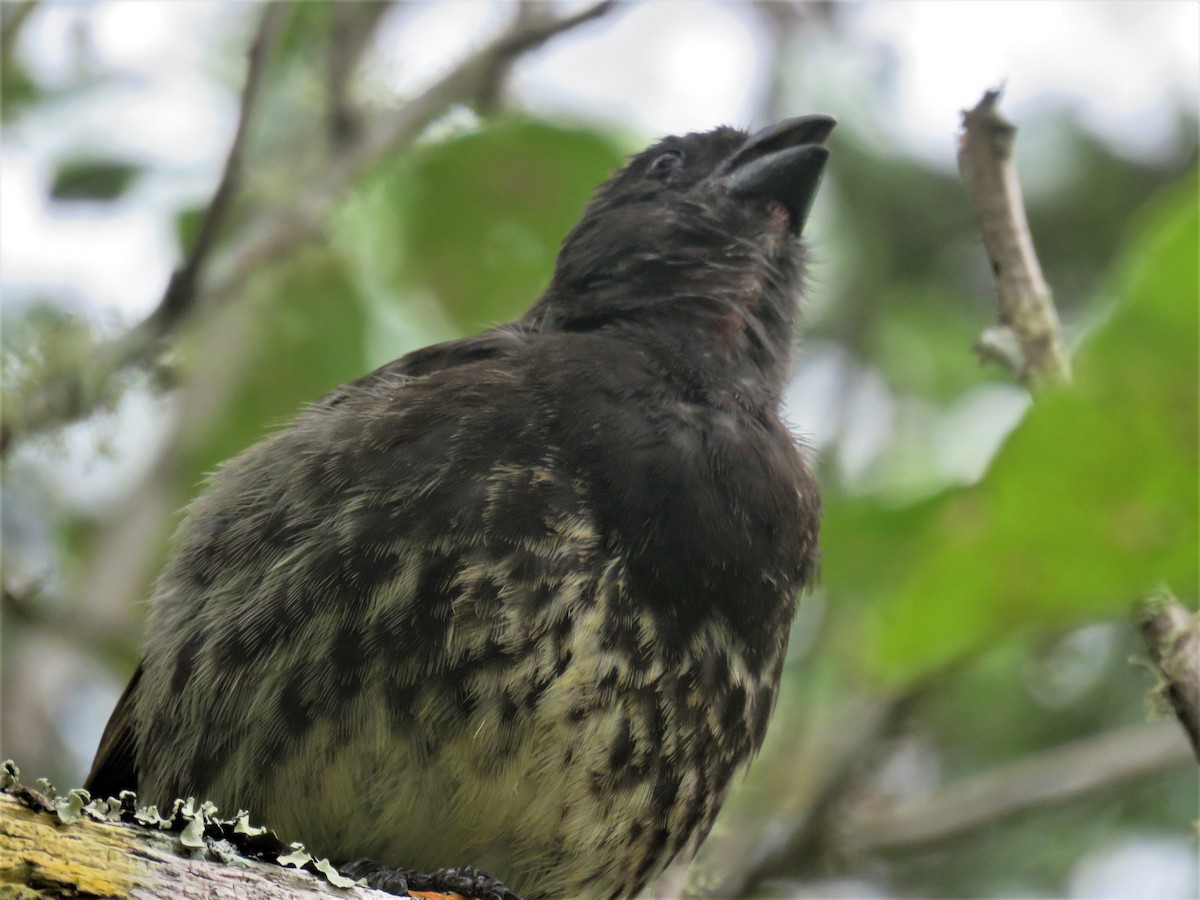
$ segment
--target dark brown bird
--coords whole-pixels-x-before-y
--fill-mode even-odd
[[[804,266],[800,236],[826,157],[832,118],[809,115],[749,135],[731,128],[664,139],[636,156],[600,188],[563,244],[551,284],[523,318],[476,336],[419,350],[327,395],[282,430],[223,466],[190,510],[152,600],[143,661],[109,722],[87,786],[107,796],[128,788],[160,806],[188,795],[241,809],[321,856],[431,869],[469,864],[485,868],[526,897],[629,897],[706,836],[735,774],[761,746],[775,699],[797,593],[814,577],[820,504],[816,485],[779,414]],[[390,883],[367,863],[353,869]]]

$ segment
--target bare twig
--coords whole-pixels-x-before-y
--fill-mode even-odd
[[[548,14],[549,5],[536,4],[539,14],[530,16],[523,5],[512,25],[495,40],[465,60],[433,85],[398,109],[390,116],[382,118],[347,155],[342,165],[334,170],[300,211],[303,216],[307,208],[322,207],[349,183],[389,155],[408,145],[430,124],[455,105],[486,93],[486,85],[500,76],[517,58],[559,34],[604,15],[615,7],[613,0],[606,0],[560,19]]]
[[[158,355],[163,339],[170,335],[196,304],[200,279],[241,180],[244,147],[271,48],[292,6],[288,2],[267,2],[248,53],[247,73],[241,96],[237,127],[215,192],[206,209],[195,242],[183,263],[175,269],[156,308],[140,323],[110,344],[98,348],[91,360],[40,385],[33,394],[7,413],[0,427],[0,454],[7,452],[14,437],[27,435],[84,416],[106,399],[112,378],[123,369],[150,361]]]
[[[82,645],[88,646],[103,655],[118,658],[131,657],[135,652],[140,640],[137,630],[100,620],[90,614],[90,609],[79,607],[67,609],[50,602],[43,596],[42,584],[38,582],[17,586],[5,581],[0,598],[0,621],[17,624],[24,629],[37,628],[62,634],[69,634]]]
[[[1200,761],[1200,616],[1180,604],[1170,592],[1163,590],[1141,602],[1135,610],[1135,618],[1157,667],[1162,691],[1191,742],[1196,758]]]
[[[963,112],[963,128],[960,136],[958,158],[960,172],[979,220],[983,242],[990,261],[998,297],[999,326],[986,330],[975,347],[982,358],[1002,364],[1019,383],[1030,388],[1069,380],[1070,372],[1051,292],[1043,276],[1030,233],[1013,158],[1016,128],[997,111],[1001,91],[990,89],[973,109]]]
[[[330,208],[349,185],[387,156],[407,147],[434,121],[455,105],[487,94],[487,84],[502,75],[522,55],[560,34],[605,14],[615,7],[613,0],[606,0],[560,19],[549,12],[549,5],[530,4],[503,34],[465,60],[431,86],[347,144],[329,167],[323,180],[298,197],[289,208],[266,214],[248,227],[245,239],[238,241],[227,256],[212,266],[212,275],[205,278],[203,306],[215,307],[235,295],[254,272],[320,234]],[[35,395],[7,410],[0,428],[0,455],[8,450],[14,437],[33,434],[84,417],[111,395],[114,376],[128,367],[152,360],[161,349],[162,325],[178,327],[180,298],[187,298],[186,309],[197,305],[195,277],[183,274],[184,288],[168,289],[168,296],[151,317],[108,347],[102,348],[66,380],[44,385]]]
[[[240,100],[240,111],[235,134],[226,158],[217,188],[205,212],[194,244],[185,262],[173,272],[159,305],[130,336],[131,352],[151,353],[159,339],[167,334],[195,303],[201,271],[212,250],[218,233],[240,184],[245,144],[270,51],[292,5],[287,2],[271,2],[266,4],[260,23],[248,53],[248,68]],[[138,331],[146,332],[144,338],[139,336]]]
[[[877,851],[940,841],[993,824],[1009,816],[1078,799],[1136,779],[1153,776],[1187,764],[1192,757],[1176,726],[1162,722],[1141,725],[1080,740],[1003,766],[948,787],[930,797],[881,808],[860,807],[843,823],[845,846],[860,852]]]
[[[360,116],[351,96],[352,77],[380,22],[392,5],[391,0],[381,2],[357,3],[338,3],[333,5],[327,74],[328,96],[328,126],[331,143],[336,147],[352,142],[362,126]]]
[[[753,0],[749,5],[765,25],[764,35],[771,62],[765,67],[771,74],[767,91],[757,112],[764,122],[772,122],[797,114],[788,87],[791,67],[780,63],[790,54],[803,53],[804,41],[813,34],[829,27],[836,14],[838,3],[833,0],[803,0],[799,2],[780,2],[776,0]]]
[[[750,849],[743,863],[727,858],[728,870],[721,873],[721,896],[754,896],[766,881],[801,878],[828,864],[828,859],[882,852],[954,838],[1020,813],[1070,802],[1137,779],[1155,776],[1188,764],[1191,748],[1171,723],[1151,723],[1086,738],[1004,765],[946,787],[931,796],[897,803],[880,800],[863,791],[863,778],[921,695],[906,693],[867,711],[867,724],[855,720],[850,727],[862,729],[848,746],[853,751],[831,768],[813,805],[781,829],[777,826],[770,840]]]

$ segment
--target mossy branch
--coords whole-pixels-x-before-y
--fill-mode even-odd
[[[1146,642],[1159,678],[1158,688],[1189,737],[1198,761],[1200,761],[1200,615],[1186,608],[1165,588],[1143,600],[1135,607],[1135,620]]]

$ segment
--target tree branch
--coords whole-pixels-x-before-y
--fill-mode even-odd
[[[863,793],[863,773],[870,771],[887,739],[908,716],[921,695],[913,693],[879,705],[850,746],[855,750],[830,771],[812,806],[786,824],[769,829],[772,839],[746,851],[742,865],[726,856],[719,874],[721,896],[754,896],[765,882],[802,877],[830,858],[884,852],[956,838],[1021,813],[1062,804],[1186,765],[1192,759],[1189,746],[1172,723],[1149,723],[1078,740],[962,780],[919,800],[889,802]],[[863,724],[852,720],[851,730]]]
[[[805,870],[824,857],[840,834],[837,823],[846,810],[848,799],[854,795],[864,773],[877,763],[882,750],[932,687],[932,683],[924,682],[909,690],[880,699],[853,705],[830,731],[831,746],[816,761],[817,782],[807,794],[791,799],[795,810],[766,830],[770,839],[756,838],[754,845],[733,844],[732,852],[721,853],[713,870],[719,880],[718,892],[722,896],[754,896],[764,882],[793,876]]]
[[[140,361],[143,354],[152,354],[159,339],[168,334],[195,303],[201,271],[212,250],[221,225],[224,221],[241,181],[245,143],[270,51],[291,9],[289,2],[271,2],[266,4],[260,23],[248,53],[248,67],[240,102],[240,111],[235,134],[226,158],[217,188],[205,212],[193,247],[184,263],[173,272],[159,305],[129,337],[131,361]]]
[[[362,125],[360,114],[351,96],[351,85],[360,61],[385,14],[392,8],[393,0],[366,3],[338,3],[333,5],[327,64],[327,115],[329,138],[334,147],[350,142],[355,138]]]
[[[1013,159],[1013,148],[1017,129],[997,111],[1001,90],[988,90],[974,108],[964,112],[958,152],[959,169],[979,221],[984,246],[989,258],[997,293],[999,325],[986,330],[974,347],[982,359],[999,363],[1021,384],[1033,390],[1045,384],[1069,381],[1070,369],[1062,344],[1057,314],[1033,244]]]
[[[138,900],[169,898],[227,900],[268,900],[272,898],[341,898],[345,900],[365,900],[390,896],[359,886],[336,888],[324,879],[303,870],[237,856],[230,846],[227,851],[237,864],[214,859],[197,839],[186,840],[176,832],[119,821],[96,821],[86,815],[56,813],[50,801],[28,788],[17,788],[10,793],[0,793],[0,884],[11,886],[17,893],[4,896],[73,896],[120,897]]]
[[[1170,592],[1164,590],[1144,600],[1135,610],[1135,619],[1156,665],[1162,691],[1191,742],[1196,758],[1200,762],[1200,616],[1180,604]]]
[[[57,605],[43,597],[41,584],[36,582],[18,587],[4,580],[0,597],[0,620],[24,629],[37,628],[47,632],[70,633],[81,644],[92,648],[101,655],[117,658],[133,657],[140,644],[140,635],[127,627],[118,627],[96,619],[88,609],[60,609]]]
[[[862,852],[886,850],[944,840],[993,824],[1009,816],[1078,799],[1135,779],[1152,776],[1189,763],[1191,756],[1175,725],[1152,723],[1079,740],[1015,762],[949,786],[930,797],[884,807],[861,805],[844,822],[844,840],[848,848]]]

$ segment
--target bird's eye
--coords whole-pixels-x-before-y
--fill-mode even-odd
[[[649,166],[649,174],[654,177],[663,177],[681,166],[683,161],[683,154],[677,150],[669,150],[656,157]]]

